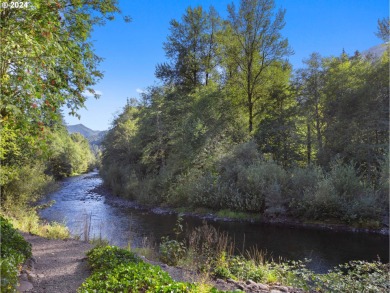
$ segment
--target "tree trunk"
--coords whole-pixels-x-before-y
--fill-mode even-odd
[[[322,136],[320,122],[320,118],[318,106],[318,103],[316,103],[316,126],[317,138],[318,146],[320,153],[322,150]]]
[[[311,127],[309,121],[307,124],[307,162],[309,166],[311,163]]]
[[[249,133],[252,133],[253,127],[253,103],[249,103]]]

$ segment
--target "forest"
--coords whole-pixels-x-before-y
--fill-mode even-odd
[[[118,195],[149,205],[160,205],[194,210],[204,208],[215,211],[246,212],[266,218],[287,217],[309,220],[347,223],[353,226],[380,227],[382,218],[388,207],[389,83],[389,64],[388,45],[384,43],[381,57],[357,52],[351,56],[341,51],[339,56],[324,57],[315,52],[304,60],[304,68],[293,69],[287,58],[293,53],[286,38],[280,34],[284,26],[284,10],[276,11],[272,1],[242,1],[240,6],[228,5],[228,19],[222,19],[214,8],[189,7],[180,19],[170,21],[170,33],[163,45],[168,62],[157,64],[155,74],[161,84],[149,88],[142,96],[142,100],[130,99],[113,123],[104,141],[101,173],[106,184]],[[377,34],[385,43],[388,38],[388,25],[384,19],[379,21]]]
[[[294,69],[287,59],[293,52],[283,34],[285,10],[276,10],[273,0],[262,1],[242,1],[239,6],[229,5],[227,19],[222,19],[214,8],[188,7],[179,21],[174,19],[169,24],[170,32],[163,46],[168,61],[156,65],[155,75],[161,82],[149,88],[140,99],[129,99],[106,136],[100,171],[105,183],[115,194],[150,205],[162,205],[249,213],[271,217],[287,216],[304,219],[341,222],[378,228],[388,205],[389,86],[388,21],[380,18],[376,34],[384,43],[381,55],[359,53],[325,57],[315,52],[304,60],[304,68]],[[86,100],[85,91],[98,97],[92,86],[103,76],[98,67],[101,60],[95,53],[89,38],[93,27],[114,19],[120,11],[115,1],[104,1],[94,6],[80,3],[72,5],[54,1],[49,5],[41,5],[35,0],[35,9],[1,10],[1,27],[2,49],[1,70],[1,207],[23,206],[33,202],[52,180],[81,173],[100,164],[89,148],[86,140],[80,135],[66,133],[62,116],[65,105],[75,116]]]
[[[214,213],[227,217],[254,220],[291,219],[304,223],[333,224],[379,231],[389,213],[389,19],[379,19],[376,34],[382,44],[378,53],[356,52],[351,56],[341,49],[339,56],[322,56],[315,51],[305,59],[303,68],[293,68],[288,58],[294,53],[283,33],[286,10],[277,9],[273,0],[244,0],[227,6],[227,15],[224,19],[214,7],[187,7],[180,19],[171,20],[166,41],[162,45],[167,59],[155,66],[156,84],[148,88],[138,99],[130,98],[115,118],[102,143],[102,150],[93,149],[86,138],[77,133],[68,134],[65,123],[65,111],[77,117],[89,95],[100,98],[94,87],[104,76],[99,68],[102,58],[96,55],[91,38],[93,29],[113,20],[131,22],[131,18],[121,13],[117,0],[31,0],[15,10],[3,4],[0,8],[0,156],[1,292],[15,292],[22,264],[32,256],[32,247],[17,230],[50,238],[70,238],[70,233],[64,224],[43,222],[38,212],[53,203],[41,204],[39,199],[57,188],[62,179],[98,168],[105,185],[113,194],[150,207],[169,207],[179,212]],[[216,239],[224,238],[207,225],[196,230],[198,242],[192,248],[167,236],[160,246],[160,260],[167,262],[189,256],[190,266],[205,269],[205,259],[213,277],[246,281],[253,279],[273,285],[281,283],[325,292],[334,285],[340,293],[353,287],[356,293],[367,287],[388,289],[388,264],[356,262],[323,275],[309,273],[300,263],[269,263],[226,254],[226,250],[214,251],[215,243],[206,243],[211,250],[200,252],[204,228]],[[112,285],[110,292],[119,292],[129,282],[143,292],[148,288],[153,292],[220,292],[214,288],[200,291],[201,284],[175,282],[158,267],[146,263],[133,252],[113,246],[97,245],[87,256],[92,274],[78,290],[86,293]],[[175,232],[177,237],[182,226],[179,218]]]

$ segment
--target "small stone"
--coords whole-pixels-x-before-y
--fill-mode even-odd
[[[236,284],[236,283],[233,279],[229,278],[225,281],[228,283]]]
[[[283,292],[278,290],[272,289],[268,292],[273,293],[283,293]]]
[[[21,273],[20,278],[20,279],[24,281],[28,281],[28,277],[27,273]]]
[[[273,286],[272,289],[274,289],[278,290],[282,292],[289,292],[289,289],[287,287],[283,286]]]
[[[19,282],[19,286],[17,288],[17,292],[24,292],[29,291],[33,289],[33,287],[32,283],[31,283],[27,281],[22,280]]]
[[[246,288],[245,283],[244,283],[238,282],[240,283],[236,283],[237,288],[243,290],[247,289]]]
[[[257,283],[258,288],[262,290],[267,290],[268,291],[269,290],[269,286],[265,284],[259,283]]]
[[[251,281],[250,279],[245,282],[247,285],[257,285],[257,283],[252,280]]]
[[[221,279],[217,279],[216,282],[216,283],[221,284],[225,283],[225,281]]]
[[[44,274],[37,274],[37,277],[40,278],[44,278]]]
[[[252,284],[247,285],[247,289],[251,290],[248,292],[258,292],[259,290],[259,288],[256,283]]]
[[[36,260],[33,258],[29,258],[31,259],[26,260],[25,265],[29,268],[33,270],[35,268]]]
[[[33,273],[29,273],[28,276],[28,280],[31,281],[32,281],[37,278],[37,275]]]

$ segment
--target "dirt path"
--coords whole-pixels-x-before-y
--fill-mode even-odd
[[[32,252],[34,261],[30,261],[26,267],[24,273],[22,271],[21,280],[23,285],[19,292],[54,293],[74,293],[90,273],[88,269],[85,253],[93,246],[84,242],[73,240],[50,240],[29,234],[23,233],[24,238],[32,244]],[[29,284],[27,282],[32,283],[33,287]]]

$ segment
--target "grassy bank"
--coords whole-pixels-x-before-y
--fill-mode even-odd
[[[175,237],[163,237],[159,247],[144,243],[145,247],[133,249],[130,246],[126,249],[105,245],[96,247],[87,253],[88,263],[93,273],[79,289],[78,293],[95,292],[227,292],[213,287],[225,280],[223,288],[231,290],[251,285],[260,286],[269,290],[278,286],[284,286],[288,292],[335,292],[386,292],[390,289],[389,274],[389,264],[382,264],[380,260],[371,262],[361,261],[353,261],[338,266],[324,274],[317,274],[305,267],[309,260],[297,261],[280,260],[275,261],[266,254],[256,249],[246,250],[239,255],[233,254],[232,240],[226,234],[220,232],[212,226],[205,224],[184,234],[182,221],[179,217],[174,230]],[[170,266],[195,273],[205,281],[200,283],[176,282],[158,266],[145,263],[144,258],[138,255],[145,255]],[[242,292],[238,290],[233,292]]]
[[[171,260],[175,260],[175,256],[180,256],[176,265],[187,266],[206,276],[203,280],[222,279],[227,280],[231,284],[260,284],[269,290],[277,285],[282,285],[286,288],[300,288],[301,292],[387,292],[390,288],[388,276],[389,266],[378,261],[374,262],[354,261],[337,267],[325,274],[316,274],[306,268],[304,262],[280,262],[266,261],[261,253],[244,256],[229,256],[226,251],[221,251],[217,255],[215,250],[210,254],[196,250],[194,246],[184,247],[174,240],[161,245],[170,246]],[[99,246],[88,252],[88,262],[93,274],[79,288],[78,293],[97,292],[194,292],[244,292],[237,289],[233,291],[221,291],[209,283],[192,283],[175,281],[158,266],[146,263],[132,251],[112,246]],[[160,248],[160,257],[164,260],[164,250]]]

